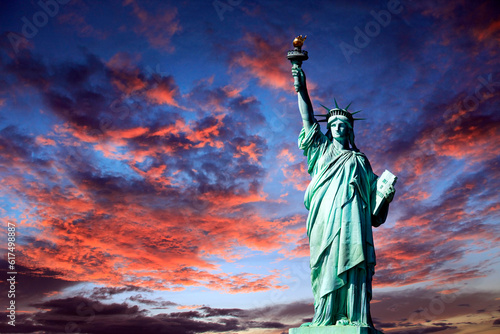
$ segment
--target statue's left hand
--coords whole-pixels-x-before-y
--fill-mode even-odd
[[[385,199],[386,199],[388,203],[392,202],[393,199],[395,194],[395,190],[394,186],[390,186],[390,188],[389,188],[387,193],[385,195]]]

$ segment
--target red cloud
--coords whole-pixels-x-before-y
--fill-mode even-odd
[[[297,158],[295,154],[291,152],[289,148],[282,148],[277,157],[280,159],[284,160],[286,162],[295,162],[295,161]]]
[[[500,153],[500,148],[496,144],[500,139],[500,131],[497,124],[490,124],[489,126],[461,125],[453,129],[452,135],[444,134],[438,139],[438,145],[436,145],[436,154],[441,155],[450,156],[457,159],[467,159],[471,163],[488,160],[498,156]]]
[[[474,33],[476,37],[480,42],[491,39],[497,41],[495,42],[499,42],[500,40],[499,34],[500,30],[500,21],[493,21],[484,29],[480,29],[478,28],[474,29]]]
[[[196,143],[194,147],[201,148],[207,145],[221,149],[225,144],[220,140],[216,138],[220,135],[220,131],[224,126],[222,120],[224,119],[224,115],[220,115],[213,117],[216,121],[214,124],[210,125],[201,124],[195,131],[190,128],[187,129],[186,137],[194,143]]]
[[[119,90],[128,95],[141,90],[147,87],[147,82],[140,76],[141,72],[134,64],[137,59],[132,59],[130,55],[122,52],[117,52],[106,64],[111,71],[112,77],[111,81]]]
[[[310,183],[310,177],[308,173],[306,168],[307,164],[303,157],[298,157],[289,147],[285,147],[280,150],[277,156],[282,166],[282,171],[285,178],[282,184],[291,184],[296,189],[300,191],[304,191]],[[290,164],[296,161],[300,161],[293,164]],[[297,148],[294,152],[299,152]]]
[[[153,76],[155,78],[146,79],[140,69],[136,67],[135,63],[140,57],[133,58],[128,54],[120,52],[112,57],[106,64],[111,72],[111,83],[122,92],[127,95],[137,94],[145,97],[150,103],[162,105],[165,104],[180,107],[176,99],[178,93],[178,89],[172,77],[168,76],[167,77]]]
[[[282,171],[285,177],[285,181],[282,182],[285,184],[291,184],[296,189],[300,191],[305,191],[310,182],[310,177],[307,171],[306,167],[306,162],[300,162],[295,164],[283,167]]]
[[[127,129],[112,130],[108,130],[107,133],[110,137],[117,140],[124,139],[129,139],[137,137],[142,135],[149,131],[149,129],[144,127],[137,127],[133,128]]]
[[[239,53],[232,57],[231,62],[231,66],[239,66],[247,70],[249,74],[258,78],[260,85],[282,89],[288,91],[294,88],[290,71],[290,66],[285,58],[284,47],[281,42],[277,43],[272,43],[257,35],[247,33],[241,41],[245,46],[246,51]]]
[[[153,103],[162,105],[163,104],[171,105],[176,107],[180,107],[176,100],[175,101],[175,96],[178,95],[178,90],[172,78],[171,77],[164,78],[151,88],[148,89],[145,93],[146,97]]]
[[[498,122],[490,117],[475,114],[470,110],[465,109],[461,103],[451,103],[445,116],[443,123],[430,122],[427,127],[422,130],[414,140],[410,147],[401,154],[394,163],[394,170],[397,174],[404,173],[406,178],[406,183],[410,185],[421,182],[429,182],[430,178],[437,178],[445,173],[451,160],[462,160],[469,165],[480,164],[492,160],[500,154],[500,148],[495,144],[500,138],[500,133]],[[486,96],[485,101],[492,96]]]
[[[9,188],[18,190],[26,201],[33,204],[36,210],[17,224],[31,226],[39,231],[31,242],[19,247],[25,265],[31,268],[44,268],[60,273],[58,277],[68,280],[100,282],[111,285],[119,285],[124,281],[132,280],[150,288],[177,290],[189,285],[205,286],[230,292],[247,292],[283,288],[278,281],[279,274],[257,275],[244,273],[228,274],[218,272],[218,266],[211,260],[216,256],[230,262],[240,258],[248,251],[279,251],[302,242],[303,234],[294,232],[297,228],[297,220],[268,220],[243,205],[265,200],[267,196],[256,188],[246,191],[209,191],[191,196],[192,203],[176,204],[174,198],[186,202],[181,189],[176,190],[173,186],[175,175],[165,164],[150,167],[144,170],[135,167],[132,160],[128,164],[142,179],[129,186],[127,180],[121,176],[97,176],[87,171],[83,178],[77,177],[74,171],[61,169],[60,162],[45,166],[42,173],[25,158],[11,156],[9,161],[17,161],[19,177],[5,177],[1,182]],[[79,132],[68,127],[58,126],[52,136],[55,142],[77,147],[83,144],[75,139],[83,139],[97,150],[103,150],[107,142],[127,147],[138,137],[147,137],[151,130],[141,127],[109,131],[105,141],[82,137]],[[185,135],[192,138],[191,149],[207,141],[214,132],[198,126],[188,127],[182,121],[170,129],[163,128],[151,133],[149,138],[166,135]],[[128,150],[122,156],[108,155],[108,159],[119,160],[129,156],[140,156],[139,150]],[[160,145],[146,148],[149,157],[163,152]],[[49,176],[60,185],[54,188],[49,187],[45,178]],[[29,182],[29,174],[38,175],[38,183]],[[199,211],[193,203],[198,203],[206,209]],[[75,165],[75,171],[82,170],[81,166]],[[215,120],[216,127],[221,122],[221,118]],[[244,150],[253,146],[243,145]],[[283,229],[291,231],[283,235]],[[155,187],[147,191],[149,185]]]
[[[238,147],[236,147],[237,152],[234,154],[234,158],[238,158],[242,156],[248,156],[249,160],[255,163],[257,163],[262,155],[262,152],[260,148],[256,145],[257,144],[252,142],[247,145],[242,145]]]
[[[42,145],[46,145],[55,146],[55,141],[51,139],[47,138],[44,137],[40,135],[41,136],[37,136],[36,139],[37,144]]]

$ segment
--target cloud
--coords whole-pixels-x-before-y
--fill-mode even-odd
[[[498,11],[498,5],[488,2],[484,2],[473,7],[469,7],[471,4],[464,3],[460,4],[456,3],[451,3],[441,6],[436,10],[430,10],[424,6],[418,6],[422,9],[422,14],[426,16],[430,16],[438,19],[439,24],[443,26],[443,30],[438,35],[445,41],[442,43],[451,44],[453,39],[451,35],[455,33],[463,39],[471,39],[482,44],[476,45],[466,45],[470,51],[475,53],[486,46],[492,46],[491,42],[495,41],[499,28],[497,18],[489,13]]]
[[[15,74],[20,83],[35,87],[41,89],[47,88],[49,81],[49,74],[48,69],[44,63],[35,55],[33,55],[29,50],[25,50],[19,53],[15,60],[9,59],[11,61],[5,61],[2,65],[5,72],[9,74]],[[7,46],[3,46],[4,48],[8,48]]]
[[[299,162],[294,164],[288,165],[286,163],[282,169],[283,174],[285,177],[285,181],[282,182],[285,184],[290,184],[294,186],[294,188],[300,191],[305,191],[310,182],[310,177],[307,171],[307,167],[305,162]]]
[[[31,310],[30,304],[46,298],[57,296],[63,289],[72,287],[78,284],[78,282],[60,278],[62,273],[45,268],[32,268],[26,267],[19,263],[16,263],[16,270],[18,274],[15,275],[16,281],[16,289],[15,293],[16,306],[18,310]],[[0,260],[0,272],[5,278],[0,283],[0,287],[5,291],[9,291],[8,283],[5,279],[10,277],[7,273],[8,264],[6,260]],[[1,298],[4,304],[8,304],[7,293]],[[7,254],[7,249],[2,249],[2,253]]]
[[[238,52],[231,56],[230,62],[231,66],[237,66],[246,70],[247,74],[258,79],[259,85],[274,88],[290,91],[293,87],[289,66],[284,60],[284,51],[286,47],[282,42],[270,41],[261,36],[251,33],[247,33],[240,42],[245,46],[245,51]]]
[[[129,298],[130,301],[143,304],[148,306],[153,309],[164,309],[176,306],[178,307],[182,305],[169,301],[159,300],[159,298],[158,298],[154,300],[148,299],[143,297],[142,294],[138,294],[130,297]]]
[[[175,100],[175,96],[179,93],[172,77],[162,77],[156,85],[150,89],[146,91],[146,96],[153,102],[160,105],[165,104],[174,106],[179,108],[179,104]]]
[[[113,295],[120,294],[127,292],[152,292],[152,290],[146,288],[130,285],[120,287],[98,287],[93,289],[92,293],[89,298],[98,300],[107,299],[111,298]]]
[[[94,334],[119,332],[124,333],[175,333],[186,333],[242,331],[253,328],[282,329],[287,326],[277,321],[261,321],[248,317],[249,312],[241,309],[221,309],[206,307],[202,307],[192,311],[165,313],[151,315],[140,309],[136,305],[132,306],[125,303],[114,303],[108,304],[82,297],[73,297],[62,299],[56,299],[32,304],[41,310],[31,313],[28,317],[20,316],[15,329],[27,333],[32,333],[42,330],[57,332],[76,330]],[[0,328],[4,330],[8,330],[7,324],[3,323]]]
[[[73,26],[79,36],[87,38],[91,37],[96,38],[101,40],[105,40],[109,37],[110,33],[96,28],[92,25],[87,22],[86,17],[82,13],[87,14],[89,8],[85,6],[82,2],[78,3],[79,7],[77,11],[70,11],[66,8],[64,13],[57,16],[57,19],[59,23],[71,26]]]
[[[496,187],[497,177],[490,177],[497,174],[498,158],[482,164],[482,168],[473,173],[468,172],[455,178],[453,183],[443,190],[442,195],[430,204],[418,203],[411,199],[405,199],[392,205],[398,205],[403,212],[394,226],[389,227],[391,233],[375,229],[375,236],[378,257],[375,281],[376,285],[385,286],[396,286],[412,284],[425,281],[437,284],[444,284],[452,279],[455,283],[487,275],[488,261],[471,266],[457,265],[457,261],[465,259],[473,249],[474,253],[489,251],[498,240],[497,226],[493,224],[494,218],[498,213],[496,206],[496,194],[488,186]]]
[[[119,52],[108,61],[106,65],[110,70],[113,85],[126,95],[144,96],[147,101],[153,104],[163,105],[163,104],[180,107],[176,99],[178,96],[178,89],[172,76],[161,76],[157,73],[146,74],[134,64],[139,60],[139,56],[132,57],[131,55],[125,53]]]
[[[98,333],[115,332],[132,333],[140,327],[143,333],[182,333],[240,331],[261,328],[261,329],[286,331],[290,328],[297,327],[312,316],[314,309],[311,301],[300,301],[283,304],[274,304],[250,309],[232,308],[217,308],[202,306],[186,311],[153,314],[128,303],[104,303],[95,299],[79,297],[57,298],[32,304],[39,309],[20,321],[19,325],[23,332],[34,332],[42,330],[61,331],[68,326],[89,333]],[[495,295],[490,292],[471,292],[460,290],[452,294],[443,294],[431,289],[405,289],[396,293],[375,291],[375,299],[371,307],[376,327],[390,333],[432,333],[447,329],[466,330],[473,328],[485,328],[484,325],[499,322],[494,317],[498,303],[494,301]],[[148,299],[139,295],[129,299],[130,303],[137,301],[142,304],[168,307],[176,304],[168,302]],[[483,311],[472,315],[467,308],[461,307],[464,303],[469,304],[471,309]]]
[[[294,219],[269,219],[255,211],[256,204],[270,200],[263,190],[265,171],[261,162],[268,149],[266,141],[250,130],[264,121],[259,101],[253,96],[230,92],[226,87],[215,87],[211,80],[199,81],[187,96],[191,104],[197,107],[196,118],[188,120],[170,108],[161,119],[153,118],[139,124],[136,120],[154,106],[118,114],[111,107],[113,98],[122,101],[122,93],[129,98],[147,101],[150,88],[163,83],[175,91],[174,78],[150,76],[133,64],[138,60],[127,54],[117,53],[105,64],[94,56],[86,55],[83,63],[52,64],[51,68],[60,68],[53,76],[42,62],[33,67],[45,80],[39,81],[36,75],[7,64],[16,80],[39,90],[47,105],[47,110],[66,122],[42,137],[23,136],[14,126],[3,129],[2,143],[6,161],[15,161],[18,169],[6,180],[17,197],[37,208],[35,215],[40,234],[26,246],[32,247],[26,254],[26,266],[34,267],[35,260],[71,280],[85,279],[117,285],[124,279],[136,279],[150,289],[178,290],[188,286],[204,286],[233,293],[283,289],[278,274],[256,275],[249,273],[219,274],[215,259],[235,262],[250,251],[277,252],[288,258],[307,256],[308,248],[303,230]],[[448,268],[448,264],[465,256],[464,247],[473,243],[487,249],[478,239],[491,239],[490,224],[477,222],[464,209],[473,199],[482,200],[484,214],[491,214],[493,193],[481,192],[487,180],[480,175],[494,175],[494,165],[493,161],[487,169],[446,189],[442,201],[434,206],[414,205],[412,198],[426,199],[430,196],[421,184],[415,183],[416,197],[409,194],[401,198],[403,216],[394,230],[381,238],[376,284],[388,286],[413,284],[422,281],[441,282],[451,275],[463,280],[485,275],[481,267]],[[441,155],[463,160],[445,144],[462,139],[465,148],[467,138],[477,136],[479,144],[489,148],[486,138],[494,135],[495,116],[475,116],[461,132],[457,128],[466,118],[460,109],[453,109],[446,117],[460,120],[447,122],[435,137],[438,144],[428,148],[435,151],[428,160],[414,167],[419,176]],[[309,183],[304,163],[285,146],[278,154],[284,165],[283,172],[286,180],[302,191]],[[415,148],[427,145],[423,139],[437,133],[431,131],[434,120],[430,118],[412,137]],[[462,150],[466,157],[484,165],[493,157]],[[107,164],[118,164],[121,172],[112,174],[101,167]],[[51,188],[46,180],[61,182],[63,174],[68,179],[59,188]],[[88,83],[97,79],[106,90],[93,90]],[[117,114],[111,127],[101,120]],[[38,185],[29,181],[29,174],[38,175]],[[436,260],[432,265],[425,262],[429,257]],[[178,103],[188,103],[177,94]],[[488,97],[484,102],[493,103],[495,99]],[[481,126],[487,130],[484,134],[478,131]]]
[[[174,82],[167,78],[158,81],[134,65],[135,60],[128,55],[117,53],[106,64],[92,55],[86,55],[83,63],[52,64],[51,68],[59,69],[51,75],[41,62],[37,69],[47,81],[26,80],[44,99],[48,112],[60,118],[65,123],[58,123],[44,136],[25,136],[15,126],[4,128],[0,133],[5,161],[18,161],[10,177],[3,180],[11,189],[12,199],[31,204],[34,210],[29,213],[36,231],[20,250],[23,255],[23,264],[30,268],[41,266],[58,272],[60,277],[70,280],[104,283],[114,287],[124,280],[135,280],[145,288],[175,290],[190,286],[204,286],[233,293],[244,293],[286,288],[279,283],[279,274],[221,273],[215,263],[220,259],[232,262],[250,251],[270,252],[288,248],[287,242],[302,238],[293,233],[280,242],[278,227],[288,226],[289,222],[278,219],[268,219],[253,210],[253,204],[267,200],[261,186],[265,176],[261,161],[267,149],[266,142],[258,135],[248,135],[248,127],[264,120],[255,97],[232,93],[225,88],[204,88],[205,95],[192,92],[193,102],[201,104],[215,92],[221,93],[220,104],[235,112],[215,115],[209,109],[197,119],[188,121],[174,112],[167,112],[165,117],[154,119],[140,125],[136,121],[142,111],[119,113],[109,126],[103,119],[114,116],[113,99],[123,100],[121,94],[134,99],[146,98],[150,85]],[[19,82],[33,75],[16,68],[11,73]],[[118,173],[110,172],[105,165],[121,166]],[[89,83],[95,79],[106,89],[96,89]],[[30,182],[30,175],[37,175],[38,183]],[[59,184],[54,188],[52,182]]]
[[[124,0],[124,6],[132,5],[133,13],[140,22],[134,27],[134,31],[139,34],[145,36],[153,47],[162,50],[169,52],[173,52],[175,48],[171,42],[173,36],[177,33],[182,30],[182,28],[177,17],[177,8],[169,8],[161,9],[154,14],[143,8],[134,0]]]
[[[113,86],[116,86],[119,90],[128,95],[146,88],[147,84],[146,79],[142,75],[140,69],[135,66],[135,62],[139,60],[139,56],[132,57],[128,53],[118,52],[105,64],[110,69]]]
[[[409,289],[403,290],[396,294],[390,293],[374,293],[375,300],[371,307],[372,313],[380,327],[390,333],[406,333],[431,332],[453,327],[460,331],[465,331],[473,329],[487,329],[495,313],[494,308],[497,303],[493,302],[494,298],[490,293],[483,291],[470,292],[467,288],[462,288],[450,294],[443,294],[434,289]],[[472,311],[482,309],[485,305],[489,305],[483,314]],[[469,308],[464,308],[462,304],[469,304]]]

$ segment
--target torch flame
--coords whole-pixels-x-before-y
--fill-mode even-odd
[[[301,48],[303,46],[304,42],[304,41],[307,37],[308,36],[302,37],[302,35],[300,35],[296,37],[293,41],[293,46],[296,47]]]

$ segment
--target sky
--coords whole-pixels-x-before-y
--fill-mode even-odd
[[[377,262],[371,307],[375,325],[387,333],[500,333],[499,243],[500,133],[500,7],[498,1],[249,1],[32,0],[0,2],[0,215],[2,222],[0,247],[1,333],[225,333],[282,334],[313,317],[313,310],[303,196],[309,181],[305,158],[296,145],[301,123],[287,54],[296,35],[308,35],[303,48],[310,53],[303,65],[314,110],[351,104],[350,111],[362,110],[354,127],[357,147],[366,154],[376,175],[387,169],[397,175],[396,194],[386,223],[374,231]],[[15,254],[15,298],[9,296],[9,252]],[[6,309],[14,299],[16,309],[15,326],[10,325]],[[8,226],[15,226],[15,250],[8,244]]]

